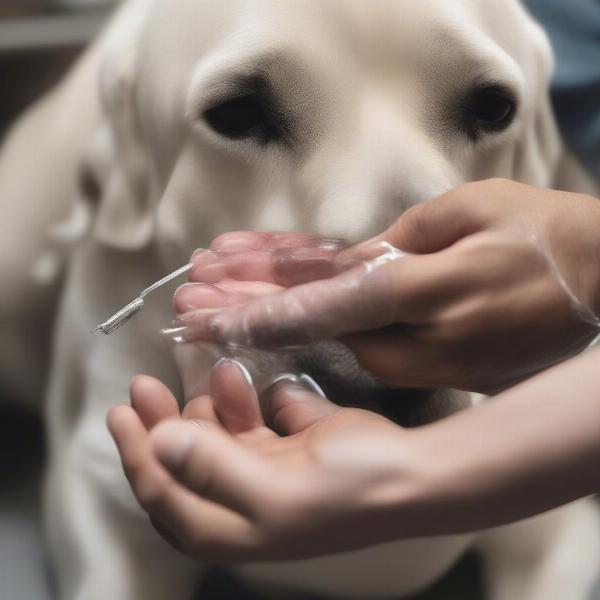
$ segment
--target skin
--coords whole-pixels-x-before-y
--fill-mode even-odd
[[[314,557],[404,538],[469,532],[520,520],[596,492],[600,483],[597,466],[600,455],[599,349],[534,376],[497,396],[494,401],[421,428],[404,430],[378,414],[339,407],[321,396],[310,382],[287,378],[275,384],[259,399],[245,368],[231,359],[219,362],[212,371],[210,395],[192,398],[181,415],[174,396],[157,380],[141,375],[131,385],[131,405],[114,408],[107,419],[134,493],[163,537],[188,555],[221,562]],[[260,338],[269,347],[269,333],[285,323],[285,308],[307,304],[296,327],[338,335],[354,350],[365,367],[397,384],[411,380],[404,359],[420,374],[433,369],[425,383],[485,390],[507,387],[583,349],[598,331],[575,310],[539,245],[549,248],[560,272],[583,305],[598,310],[600,271],[597,264],[600,213],[593,198],[540,190],[499,180],[467,186],[408,212],[381,237],[355,248],[302,235],[236,233],[217,239],[212,254],[197,255],[191,279],[213,283],[184,285],[174,297],[181,324],[194,325],[197,339],[218,339],[245,319],[244,335],[254,328],[268,334]],[[411,254],[369,272],[361,265],[383,240]],[[286,328],[284,337],[271,337],[283,345],[296,341],[296,328]],[[364,290],[379,311],[366,311]],[[308,310],[310,301],[321,306],[321,314]],[[358,333],[345,327],[358,321]],[[499,335],[512,343],[502,345]]]
[[[363,410],[340,408],[296,381],[281,381],[262,398],[263,416],[254,390],[238,364],[229,360],[218,364],[212,372],[212,395],[198,397],[189,402],[180,416],[175,398],[161,382],[146,376],[137,377],[131,385],[131,406],[118,406],[109,413],[108,423],[134,494],[159,533],[176,548],[192,557],[221,563],[314,557],[409,537],[466,532],[497,526],[539,513],[596,492],[600,483],[597,466],[600,455],[600,374],[596,368],[600,353],[596,350],[553,369],[499,396],[494,402],[419,429],[405,431],[381,416]]]
[[[221,310],[199,302],[200,310],[191,310],[177,319],[189,341],[240,342],[267,349],[339,338],[351,348],[364,368],[391,384],[408,387],[449,387],[491,394],[519,382],[585,349],[597,334],[600,321],[591,314],[600,314],[600,201],[589,196],[544,190],[505,180],[490,180],[463,186],[436,199],[406,211],[391,228],[373,240],[350,249],[308,237],[246,233],[228,234],[217,239],[213,247],[223,254],[199,256],[190,280],[212,282],[214,296],[226,295]],[[382,266],[369,273],[361,266],[335,274],[340,264],[352,264],[372,254],[382,241],[411,254]],[[576,309],[557,277],[557,269],[584,309]],[[208,297],[212,293],[205,289],[195,293]],[[188,306],[193,292],[187,288]]]

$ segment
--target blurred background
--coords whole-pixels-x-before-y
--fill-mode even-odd
[[[0,139],[17,116],[32,102],[56,82],[78,56],[81,50],[102,26],[113,3],[106,0],[0,0],[0,124]],[[47,600],[51,598],[45,567],[39,525],[40,477],[43,463],[44,437],[40,416],[28,412],[21,407],[12,405],[4,398],[0,398],[0,600]]]
[[[0,141],[15,118],[60,79],[85,46],[101,28],[117,0],[0,0]],[[51,581],[46,569],[40,530],[39,508],[41,475],[44,457],[44,434],[40,416],[8,402],[0,396],[0,600],[52,600]],[[477,557],[469,556],[432,590],[420,595],[417,600],[479,600],[481,596],[481,582]],[[236,582],[225,572],[216,570],[205,585],[201,594],[203,600],[254,599],[259,597]],[[530,7],[541,17],[554,5],[556,9],[558,27],[568,26],[560,16],[560,5],[590,4],[600,0],[529,0]],[[560,116],[566,134],[575,134],[571,144],[575,147],[586,136],[578,135],[577,127],[589,131],[588,123],[568,123],[568,117],[577,111],[563,111]],[[563,90],[558,84],[555,88],[555,103],[572,106],[572,88]],[[600,37],[588,55],[587,65],[600,64]],[[568,80],[576,69],[564,61],[559,64],[559,75]],[[564,56],[576,50],[566,39]],[[597,168],[600,177],[600,160],[588,165]],[[585,158],[586,147],[582,147],[580,154]],[[561,43],[560,33],[553,37]],[[578,58],[577,67],[582,65]],[[303,596],[300,600],[310,600]]]
[[[110,0],[0,0],[0,80],[2,87],[0,98],[0,136],[16,115],[35,98],[56,81],[76,57],[82,48],[94,35],[101,26],[114,2]]]

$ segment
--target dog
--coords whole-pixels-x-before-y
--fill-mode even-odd
[[[180,382],[172,352],[155,332],[169,322],[171,289],[160,292],[139,316],[111,338],[89,335],[89,330],[159,277],[187,261],[190,253],[223,232],[237,229],[300,230],[355,242],[377,234],[409,207],[469,181],[502,176],[539,186],[591,192],[594,186],[560,142],[548,95],[553,58],[546,37],[517,0],[206,0],[129,0],[58,88],[27,113],[7,139],[0,157],[0,192],[7,250],[0,260],[2,286],[2,382],[12,395],[33,398],[44,388],[45,343],[56,323],[45,408],[50,454],[45,499],[47,539],[61,600],[176,600],[189,598],[206,568],[176,554],[154,533],[129,491],[104,423],[108,409],[126,399],[128,382],[135,373],[151,373],[179,390]],[[258,586],[343,598],[400,598],[424,589],[449,569],[469,548],[481,551],[489,600],[587,600],[597,578],[600,561],[600,514],[592,500],[584,500],[536,518],[479,534],[403,541],[318,560],[241,566],[237,572]],[[439,418],[465,404],[464,394],[442,391],[443,402],[430,401],[428,418]],[[424,421],[405,416],[405,425]]]

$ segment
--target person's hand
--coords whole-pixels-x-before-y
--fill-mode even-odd
[[[464,533],[502,525],[537,514],[599,491],[598,462],[600,455],[600,428],[598,350],[555,368],[499,396],[495,401],[415,430],[403,430],[381,416],[365,411],[338,407],[314,392],[309,380],[287,380],[276,384],[262,400],[267,423],[263,419],[255,393],[240,365],[232,361],[220,362],[212,372],[212,396],[197,397],[187,404],[181,416],[176,401],[168,389],[157,380],[141,375],[131,385],[131,406],[115,407],[107,419],[133,492],[158,532],[174,547],[191,556],[214,563],[314,557],[410,537]]]
[[[587,196],[544,190],[504,180],[492,180],[463,186],[439,198],[408,210],[391,228],[370,242],[348,249],[334,242],[297,234],[235,233],[219,237],[213,246],[217,254],[195,256],[196,267],[191,273],[191,281],[216,284],[208,294],[221,294],[223,308],[193,310],[179,317],[183,339],[246,344],[265,349],[302,344],[338,337],[352,349],[363,367],[393,385],[409,387],[449,387],[489,393],[505,388],[584,349],[599,331],[600,291],[600,201]],[[387,243],[410,254],[369,271],[360,266],[338,273],[340,265],[364,258],[380,243]]]
[[[252,560],[309,557],[362,547],[410,534],[414,527],[410,510],[390,523],[389,513],[417,498],[418,483],[415,433],[400,428],[380,415],[361,410],[340,408],[316,393],[310,379],[288,378],[275,384],[261,400],[266,422],[260,410],[258,398],[245,370],[236,361],[222,360],[213,370],[211,395],[192,399],[180,415],[176,399],[162,383],[147,376],[138,376],[131,385],[131,406],[118,406],[109,413],[108,424],[120,452],[123,466],[136,498],[149,515],[157,531],[171,544],[190,556],[221,563]]]

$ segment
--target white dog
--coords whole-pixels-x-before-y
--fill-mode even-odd
[[[49,542],[62,600],[174,600],[190,598],[202,567],[176,555],[154,533],[131,496],[104,423],[108,408],[126,400],[130,376],[146,371],[178,387],[178,375],[169,350],[154,332],[170,321],[170,291],[158,296],[141,315],[113,337],[90,336],[89,329],[221,232],[238,229],[301,230],[355,241],[379,232],[408,207],[471,180],[502,176],[537,185],[590,191],[589,182],[561,146],[547,96],[552,58],[546,37],[515,0],[130,0],[62,85],[23,119],[8,139],[0,159],[4,255],[0,258],[3,380],[14,390],[33,396],[41,385],[35,368],[44,366],[39,346],[50,321],[58,283],[41,288],[21,274],[35,270],[38,281],[56,276],[61,257],[69,257],[58,320],[47,406],[51,460],[45,504]],[[600,516],[593,502],[585,500],[532,520],[472,536],[411,540],[318,560],[242,567],[240,573],[260,582],[347,599],[401,597],[431,584],[474,544],[483,552],[488,595],[491,600],[587,600],[597,577],[600,560]],[[52,230],[54,245],[48,249],[45,231],[70,213],[73,218]],[[84,238],[70,252],[64,241]]]

